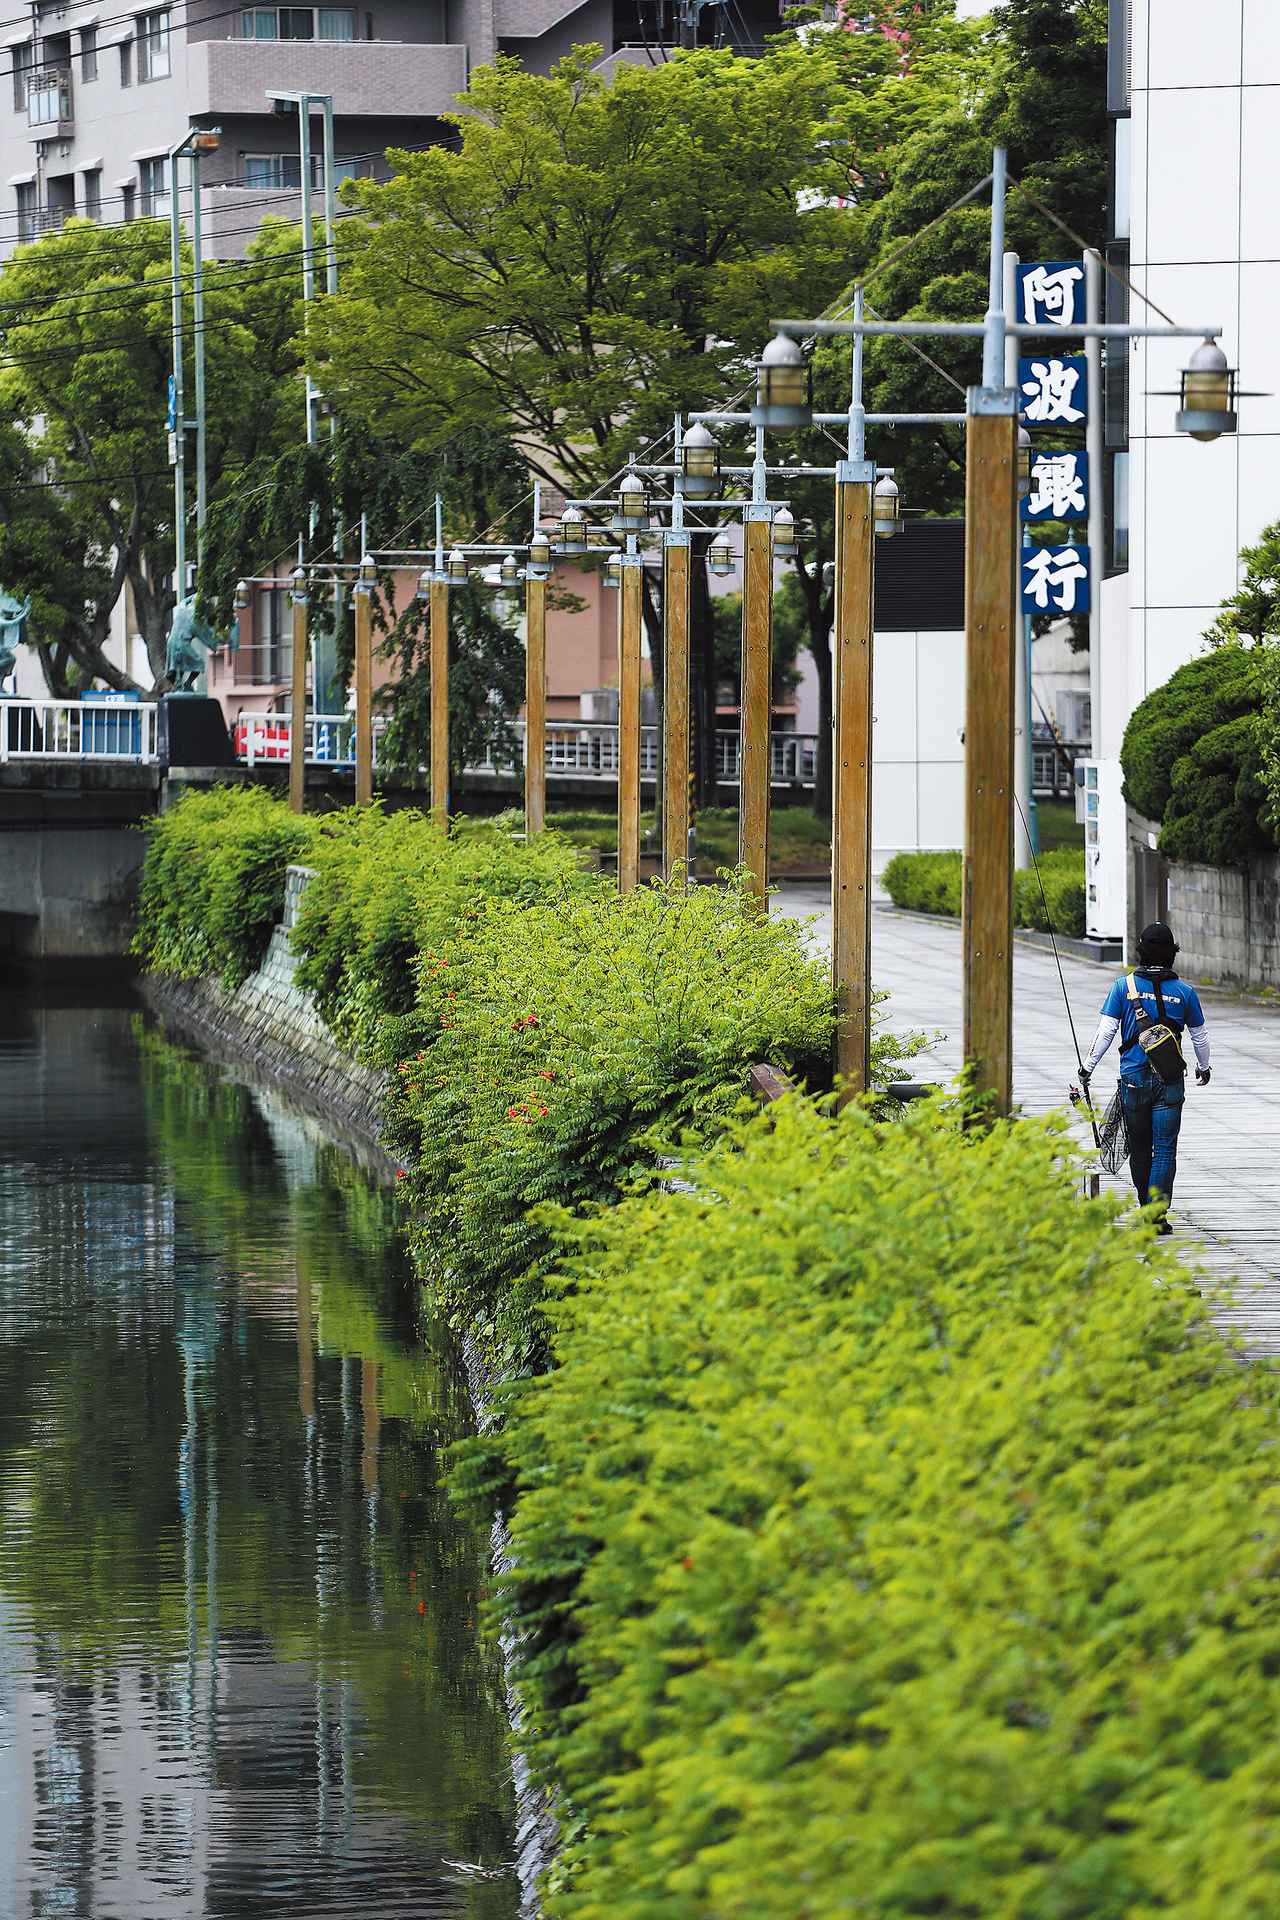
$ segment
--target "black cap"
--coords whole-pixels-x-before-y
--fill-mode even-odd
[[[1177,944],[1170,928],[1162,922],[1154,922],[1145,927],[1139,937],[1138,950],[1140,959],[1155,965],[1171,966],[1178,951]]]

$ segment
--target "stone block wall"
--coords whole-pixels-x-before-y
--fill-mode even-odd
[[[1179,969],[1188,976],[1233,985],[1280,984],[1280,855],[1256,857],[1245,871],[1175,863],[1170,866],[1168,881],[1168,919],[1180,944]]]
[[[355,1061],[343,1051],[324,1022],[310,994],[297,985],[289,935],[312,871],[302,866],[287,868],[282,920],[273,931],[268,951],[259,970],[233,992],[213,980],[183,981],[152,975],[144,981],[145,991],[167,1022],[187,1031],[215,1051],[251,1065],[255,1074],[367,1142],[378,1143],[386,1076]]]

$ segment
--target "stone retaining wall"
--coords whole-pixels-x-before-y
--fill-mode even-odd
[[[386,1075],[359,1064],[344,1053],[323,1021],[311,995],[297,985],[289,935],[311,872],[302,866],[288,868],[282,922],[275,927],[266,956],[259,970],[233,992],[211,979],[185,981],[150,975],[142,983],[147,997],[168,1022],[221,1053],[248,1064],[264,1081],[282,1088],[301,1103],[371,1143],[378,1144]]]
[[[1168,870],[1168,919],[1180,944],[1178,968],[1188,976],[1235,985],[1260,985],[1280,983],[1280,855],[1257,856],[1245,871],[1172,863]]]

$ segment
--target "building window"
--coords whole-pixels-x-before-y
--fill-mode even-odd
[[[278,7],[256,7],[243,10],[241,33],[244,38],[274,40],[294,39],[340,41],[353,41],[355,37],[355,10],[343,8]]]
[[[17,112],[26,112],[29,80],[35,64],[35,50],[33,41],[17,45],[13,50],[13,73],[14,105]]]
[[[83,210],[86,217],[95,221],[100,221],[102,200],[101,189],[102,176],[101,169],[94,169],[85,172],[83,177],[84,183]]]
[[[300,156],[296,153],[246,154],[242,156],[245,186],[259,190],[299,191],[301,179]],[[334,164],[335,182],[358,177],[366,163],[354,156],[335,155]],[[323,186],[323,157],[312,154],[311,165],[313,191],[320,192]]]
[[[140,200],[143,217],[163,218],[169,215],[169,198],[165,176],[165,161],[162,156],[139,162]]]
[[[170,37],[170,11],[164,8],[138,17],[138,78],[143,82],[169,77],[171,72]]]
[[[132,39],[124,39],[119,46],[120,72],[120,84],[122,88],[129,88],[132,83]]]
[[[1110,457],[1108,516],[1107,573],[1111,574],[1126,571],[1129,565],[1129,452],[1116,451]]]
[[[133,222],[136,214],[136,187],[131,183],[123,186],[121,195],[122,199],[122,218],[125,223]]]
[[[1130,343],[1122,338],[1105,341],[1103,351],[1103,435],[1105,447],[1110,450],[1126,448],[1128,441],[1128,419]],[[1128,274],[1129,252],[1127,243],[1121,242],[1106,248],[1106,261],[1115,271],[1104,275],[1104,316],[1107,323],[1122,324],[1129,320]]]
[[[18,237],[20,242],[32,241],[36,236],[38,220],[37,215],[37,190],[34,181],[17,185]]]
[[[1111,224],[1113,240],[1128,239],[1130,235],[1131,208],[1130,201],[1130,180],[1131,120],[1126,116],[1112,122]]]
[[[87,26],[80,29],[80,44],[81,76],[82,82],[91,82],[98,78],[97,26]]]

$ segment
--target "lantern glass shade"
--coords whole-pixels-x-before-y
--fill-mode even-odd
[[[514,553],[508,552],[504,557],[499,568],[501,584],[505,586],[513,586],[518,583],[519,573],[519,566]]]
[[[719,481],[720,461],[719,443],[703,423],[695,423],[684,436],[680,454],[683,479],[683,491],[692,498],[707,498],[715,491]]]
[[[1017,437],[1017,492],[1019,499],[1029,496],[1031,485],[1032,448],[1030,436],[1025,428],[1019,427]]]
[[[429,599],[433,575],[430,570],[424,570],[419,574],[416,591],[416,596],[419,601],[426,603]]]
[[[615,557],[607,562],[603,575],[603,583],[606,588],[615,589],[620,588],[622,571],[620,561]]]
[[[566,556],[585,555],[589,550],[585,516],[581,509],[570,506],[565,508],[560,523],[558,549],[559,553]]]
[[[885,474],[877,481],[873,496],[873,516],[874,532],[878,537],[887,538],[898,532],[901,527],[901,507],[898,487],[891,476]]]
[[[543,578],[547,577],[551,571],[552,559],[551,543],[545,534],[536,533],[530,542],[529,551],[529,568],[534,577]]]
[[[755,404],[751,412],[751,424],[775,429],[804,427],[812,422],[811,372],[799,345],[787,335],[778,334],[770,341],[755,366],[756,376]]]
[[[617,504],[611,522],[613,530],[619,532],[636,532],[647,526],[650,515],[650,505],[647,490],[642,480],[634,473],[627,473],[620,484]]]
[[[468,568],[466,556],[462,549],[455,547],[449,555],[447,563],[447,572],[449,580],[453,583],[460,583],[465,582],[468,576]]]
[[[726,540],[720,539],[712,541],[708,551],[708,565],[711,572],[720,577],[726,576],[732,573],[734,565],[732,549]]]
[[[357,579],[359,584],[367,588],[374,584],[376,572],[372,557],[366,553],[359,563]]]
[[[1224,433],[1235,433],[1237,422],[1235,407],[1235,372],[1229,366],[1224,352],[1214,341],[1206,339],[1194,352],[1181,380],[1181,407],[1175,418],[1176,429],[1202,442],[1212,441]]]
[[[772,522],[773,538],[773,552],[776,559],[792,559],[798,551],[794,519],[789,509],[782,507],[775,514]]]
[[[250,592],[248,584],[244,579],[239,579],[235,587],[233,604],[235,612],[239,614],[248,610],[250,603]]]

